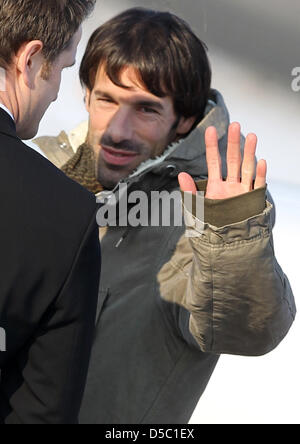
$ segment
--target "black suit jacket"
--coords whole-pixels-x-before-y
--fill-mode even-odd
[[[14,122],[6,112],[0,109],[0,304],[0,326],[6,333],[6,352],[0,352],[1,381],[0,386],[0,423],[51,424],[63,424],[76,423],[85,385],[95,321],[100,268],[100,251],[96,213],[96,204],[94,196],[68,178],[48,161],[18,140]]]

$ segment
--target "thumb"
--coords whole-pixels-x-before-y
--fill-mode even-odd
[[[178,177],[179,182],[180,186],[182,192],[191,192],[196,195],[197,191],[197,188],[195,183],[193,179],[189,174],[185,173],[180,173]]]

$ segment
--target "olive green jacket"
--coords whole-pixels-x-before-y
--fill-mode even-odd
[[[280,343],[292,325],[296,311],[293,295],[289,282],[278,263],[274,253],[272,230],[275,220],[274,203],[265,187],[225,201],[204,199],[204,220],[198,222],[193,214],[193,206],[202,196],[194,197],[190,205],[185,205],[187,226],[153,227],[117,227],[100,228],[103,261],[95,339],[86,391],[81,414],[81,423],[184,423],[188,421],[211,375],[221,353],[253,356],[267,354]],[[179,190],[177,176],[182,171],[188,172],[196,179],[199,190],[205,190],[207,175],[204,138],[205,129],[211,125],[217,126],[220,151],[223,163],[223,176],[226,177],[226,152],[229,117],[221,95],[213,90],[205,118],[189,136],[166,150],[160,158],[146,162],[124,182],[128,184],[128,190],[142,190],[148,193],[154,190]],[[35,142],[59,168],[75,150],[65,132],[57,138],[40,138]],[[77,144],[85,141],[86,125],[77,130]]]

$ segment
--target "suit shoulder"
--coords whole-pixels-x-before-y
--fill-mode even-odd
[[[12,200],[17,199],[25,204],[32,209],[33,213],[37,213],[39,208],[43,208],[46,213],[55,212],[60,215],[64,214],[80,223],[87,223],[96,210],[96,201],[94,195],[69,178],[49,161],[19,140],[1,135],[0,140],[0,179],[3,189],[9,189],[9,194]]]

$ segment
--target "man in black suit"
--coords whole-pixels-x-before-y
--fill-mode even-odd
[[[81,37],[81,23],[94,6],[95,0],[55,0],[48,2],[41,0],[0,0],[0,64],[4,91],[0,91],[0,200],[1,206],[0,229],[0,324],[1,334],[0,367],[1,371],[0,392],[0,423],[13,424],[55,424],[76,423],[84,389],[94,328],[100,268],[100,252],[96,219],[96,205],[94,196],[68,178],[45,159],[22,143],[20,139],[30,139],[36,134],[40,120],[51,102],[57,98],[63,68],[74,65],[77,46]]]

